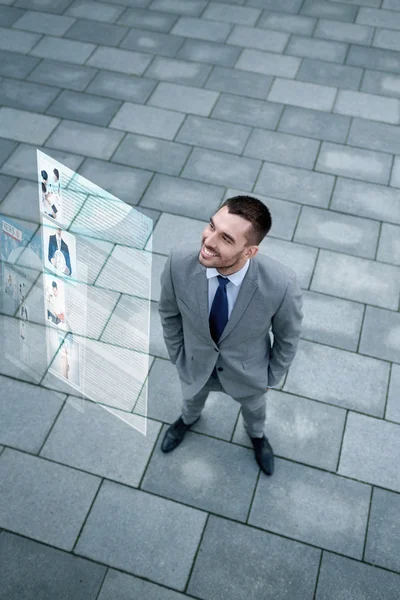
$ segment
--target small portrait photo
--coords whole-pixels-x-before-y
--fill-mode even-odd
[[[66,325],[65,294],[64,284],[62,280],[47,274],[44,275],[45,295],[45,302],[46,318],[49,323],[56,326],[61,329],[65,329]]]
[[[76,237],[60,228],[49,227],[47,223],[43,221],[43,239],[45,267],[60,276],[65,276],[69,278],[77,279],[76,268]]]
[[[62,223],[63,219],[62,214],[62,193],[60,172],[58,168],[53,166],[46,161],[41,161],[39,177],[39,186],[40,204],[41,212],[48,217]]]
[[[80,344],[76,342],[73,335],[68,332],[64,339],[63,334],[54,331],[50,331],[51,337],[51,352],[56,354],[49,371],[57,375],[70,383],[76,388],[80,388],[81,384],[80,377]]]

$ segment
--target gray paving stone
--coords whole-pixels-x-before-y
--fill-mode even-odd
[[[400,492],[400,463],[393,458],[399,456],[400,446],[399,425],[382,420],[349,412],[344,438],[339,468],[339,473],[381,487]]]
[[[199,541],[201,537],[207,516],[204,512],[161,498],[105,480],[95,501],[77,544],[75,552],[93,559],[180,590],[184,589]],[[174,552],[169,551],[172,537],[175,541]]]
[[[15,52],[28,53],[37,43],[41,36],[39,34],[22,31],[5,27],[0,27],[0,50],[12,51]]]
[[[0,404],[0,439],[1,443],[27,452],[38,453],[63,403],[65,396],[22,382],[0,376],[1,399]]]
[[[383,98],[377,95],[345,90],[339,90],[334,109],[334,112],[357,117],[390,123],[398,124],[400,121],[400,100],[393,98]]]
[[[210,515],[187,590],[188,594],[210,600],[240,600],[244,598],[251,600],[258,600],[261,594],[268,598],[278,598],[282,600],[304,600],[312,597],[316,579],[320,554],[320,550],[306,546],[300,543],[290,540],[237,523]],[[257,560],[249,562],[243,570],[243,556],[257,555]]]
[[[392,570],[400,572],[400,550],[399,546],[400,534],[400,495],[380,489],[375,489],[373,495],[365,556],[365,560],[375,565],[381,566]]]
[[[14,184],[15,184],[16,180],[15,178],[4,175],[0,175],[0,201],[3,201],[4,198]],[[3,206],[2,209],[3,211]]]
[[[63,16],[45,13],[46,12],[37,12],[27,10],[29,11],[21,11],[23,13],[19,19],[13,25],[14,28],[39,33],[46,34],[50,33],[55,36],[62,36],[73,24],[75,20],[67,16]]]
[[[400,362],[400,341],[398,333],[400,330],[400,315],[398,312],[367,306],[362,332],[359,351],[364,354],[391,361]]]
[[[306,108],[324,111],[330,111],[333,106],[336,93],[336,88],[318,85],[310,83],[304,83],[300,81],[293,81],[286,79],[276,78],[268,95],[268,100]]]
[[[282,238],[291,241],[300,210],[300,205],[296,203],[275,199],[257,194],[257,198],[267,205],[271,213],[273,221],[271,231],[272,237]],[[247,191],[229,188],[228,188],[223,199],[237,195],[247,195]]]
[[[55,132],[51,135],[46,144],[46,148],[53,148],[61,150],[72,151],[76,150],[77,146],[77,140],[79,140],[79,150],[82,154],[91,157],[108,160],[111,156],[120,142],[124,134],[121,132],[82,123],[75,122],[64,119]]]
[[[106,571],[105,567],[33,541],[4,531],[0,537],[0,574],[2,582],[2,596],[11,600],[29,600],[34,597],[43,600],[51,600],[56,597],[60,600],[67,600],[72,597],[76,600],[94,600],[97,596]]]
[[[300,287],[305,289],[308,288],[316,259],[317,252],[316,248],[313,248],[299,244],[277,239],[267,236],[259,246],[259,251],[271,257],[287,266],[296,272],[299,282]]]
[[[47,114],[82,122],[106,126],[115,114],[121,105],[120,101],[98,97],[93,95],[70,91],[63,91],[58,97],[48,110]]]
[[[162,213],[157,223],[153,233],[152,250],[157,253],[168,255],[173,248],[185,248],[190,247],[194,248],[198,247],[200,250],[201,242],[201,237],[206,224],[205,219],[202,221],[176,215],[172,215],[167,213]],[[165,347],[165,353],[154,352],[154,355],[169,358]],[[165,343],[161,340],[160,347],[164,349]],[[158,315],[156,323],[158,324],[160,320]],[[160,335],[161,333],[161,325],[160,327]],[[198,240],[198,243],[193,240]]]
[[[185,117],[183,114],[174,111],[131,103],[125,102],[109,125],[109,127],[151,136],[159,137],[163,139],[172,140],[175,136]]]
[[[310,35],[313,33],[317,20],[312,18],[298,15],[290,15],[277,12],[275,13],[266,9],[262,14],[257,23],[257,27],[273,30],[278,30],[301,35]]]
[[[241,154],[251,131],[250,127],[217,120],[216,119],[188,116],[185,121],[176,138],[177,141],[193,145],[240,154]]]
[[[266,75],[281,76],[281,77],[294,78],[298,71],[301,61],[299,58],[292,56],[285,56],[274,53],[267,52],[263,52],[259,50],[244,48],[234,68],[245,70],[252,71]]]
[[[299,135],[315,138],[322,140],[338,142],[345,142],[350,124],[350,118],[343,116],[330,114],[319,111],[315,111],[298,107],[286,106],[283,112],[282,118],[280,120],[278,130]]]
[[[349,3],[347,4],[352,4],[360,6],[380,7],[382,0],[340,0],[338,1]]]
[[[7,160],[17,147],[19,143],[9,140],[3,139],[1,140],[0,141],[0,167]],[[8,178],[1,178],[5,181],[3,181],[3,186]],[[0,198],[2,198],[1,191],[0,193]]]
[[[368,515],[371,491],[370,486],[341,478],[336,475],[278,459],[273,480],[260,479],[249,518],[248,523],[298,540],[303,541],[356,558],[362,558]],[[291,502],[285,502],[288,497]]]
[[[153,57],[151,55],[121,49],[106,47],[99,47],[96,50],[87,62],[87,65],[104,69],[125,73],[131,75],[142,75],[146,68],[147,68]]]
[[[390,185],[396,187],[400,187],[400,157],[396,156],[394,160],[393,168],[392,171],[392,175],[390,183]]]
[[[373,44],[374,47],[384,48],[389,49],[396,50],[400,50],[400,46],[399,35],[398,30],[382,29],[377,29]]]
[[[197,17],[202,13],[207,4],[206,0],[152,0],[150,9],[188,15]]]
[[[113,161],[139,168],[146,169],[172,175],[178,175],[186,161],[191,150],[190,146],[140,135],[128,134],[124,139],[113,157]]]
[[[386,396],[386,390],[389,374],[389,365],[382,361],[359,355],[355,353],[301,340],[297,354],[291,366],[283,391],[311,398],[337,406],[381,417],[384,411]]]
[[[228,92],[232,94],[242,95],[246,97],[246,101],[249,96],[253,98],[264,99],[269,91],[272,81],[272,76],[264,76],[260,74],[222,67],[215,67],[212,72],[205,86],[206,88],[211,89]],[[251,119],[250,110],[246,111]],[[237,102],[241,101],[237,98]]]
[[[1,205],[1,210],[2,214],[17,217],[23,214],[24,218],[35,223],[39,223],[40,219],[40,211],[38,199],[38,193],[37,182],[31,182],[20,178],[12,189],[5,197]],[[20,213],[22,209],[24,213]]]
[[[147,103],[148,105],[204,116],[208,116],[214,106],[219,95],[217,92],[182,85],[173,83],[160,82],[155,89]]]
[[[59,60],[77,64],[83,64],[97,47],[94,44],[60,38],[56,38],[51,36],[43,36],[42,38],[31,51],[31,55],[48,59],[50,57],[55,60]]]
[[[279,4],[279,8],[280,12],[289,13],[298,13],[299,10],[302,4],[302,0],[280,0]],[[267,9],[276,10],[277,6],[275,0],[247,0],[247,5]]]
[[[38,63],[40,59],[20,54],[17,52],[12,52],[5,50],[0,50],[0,76],[10,76],[14,78],[23,79],[27,76]]]
[[[395,10],[399,10],[397,0],[383,0],[382,7],[384,9]]]
[[[351,214],[368,217],[379,220],[400,224],[400,199],[397,190],[393,190],[383,186],[375,185],[338,177],[333,196],[331,207],[332,209]]]
[[[219,98],[211,114],[212,117],[228,121],[270,129],[275,129],[283,108],[281,104],[262,101],[256,99],[244,98],[234,95],[222,93]]]
[[[350,599],[359,600],[396,600],[398,596],[398,587],[400,583],[400,576],[347,558],[324,552],[318,584],[316,600],[346,600]]]
[[[65,550],[72,550],[74,544],[100,483],[100,478],[23,453],[6,448],[1,456],[0,466],[3,502],[0,508],[0,525],[9,530]]]
[[[389,180],[392,163],[392,157],[388,154],[379,152],[350,147],[346,145],[335,144],[323,141],[316,166],[317,171],[350,177],[371,182],[387,184]]]
[[[338,460],[346,412],[342,409],[271,389],[268,393],[265,431],[276,455],[324,469],[335,471]],[[238,426],[232,442],[242,443],[242,438],[251,447],[251,442],[242,427]],[[243,425],[242,415],[241,420]]]
[[[107,71],[100,71],[87,88],[87,92],[104,96],[111,97],[132,102],[145,103],[149,96],[156,86],[157,82],[152,80],[141,77],[136,77],[119,73],[114,73]]]
[[[368,219],[353,217],[332,211],[309,207],[303,207],[296,231],[294,240],[322,248],[326,248],[360,256],[374,259],[378,242],[379,230],[379,223]]]
[[[358,23],[391,29],[400,29],[400,14],[395,11],[389,11],[366,7],[361,7],[357,15],[356,22]]]
[[[23,177],[36,183],[38,178],[37,171],[37,149],[49,155],[56,160],[64,164],[75,172],[84,160],[82,156],[67,153],[67,152],[51,150],[42,147],[32,146],[25,144],[19,144],[18,146],[2,167],[2,172],[8,173],[20,178],[23,174]]]
[[[0,82],[0,103],[5,106],[9,106],[15,109],[29,110],[37,112],[44,112],[59,93],[58,88],[27,82],[5,78]]]
[[[50,85],[79,91],[83,91],[96,74],[98,70],[89,67],[74,65],[58,61],[54,61],[50,59],[43,59],[34,69],[29,76],[27,81],[33,81]]]
[[[191,85],[197,87],[202,87],[212,68],[210,65],[202,65],[187,61],[161,57],[156,57],[152,62],[146,73],[146,77],[152,77],[158,80],[162,80]]]
[[[381,233],[377,256],[377,260],[393,264],[400,265],[400,227],[394,225],[383,223]]]
[[[400,76],[388,73],[366,69],[362,84],[361,91],[379,94],[380,95],[395,97],[400,99]]]
[[[59,123],[59,119],[53,117],[36,114],[21,110],[8,107],[0,107],[0,136],[18,141],[25,141],[40,145],[47,139],[50,134]]]
[[[313,16],[311,17],[332,19],[342,21],[353,21],[355,16],[357,13],[357,6],[353,6],[345,4],[342,2],[337,2],[313,0],[305,0],[300,11],[300,15]]]
[[[218,3],[209,4],[201,15],[201,19],[207,19],[250,26],[254,26],[261,13],[261,10],[247,6],[230,6],[228,11],[225,6]]]
[[[106,3],[99,3],[94,1],[84,0],[75,0],[67,9],[64,14],[79,18],[88,19],[96,21],[103,21],[107,23],[113,23],[120,16],[124,9],[120,6]]]
[[[190,17],[180,17],[176,24],[173,27],[170,32],[171,34],[184,37],[201,39],[218,42],[224,42],[227,38],[232,29],[232,25],[225,23],[208,21]]]
[[[374,28],[372,27],[339,21],[320,19],[314,32],[314,36],[320,38],[326,38],[341,41],[367,45],[371,44],[374,31]]]
[[[111,412],[92,402],[84,402],[83,413],[78,411],[67,401],[41,452],[42,457],[116,481],[135,487],[139,485],[162,424],[149,420],[147,424],[146,436],[134,429],[134,415],[115,409]]]
[[[261,50],[276,52],[283,52],[289,37],[288,33],[273,31],[271,30],[267,33],[257,27],[236,26],[226,42],[240,46],[248,47],[247,46]]]
[[[170,57],[174,57],[184,41],[183,37],[176,35],[172,35],[151,31],[143,31],[139,29],[131,28],[128,34],[120,45],[121,48],[166,56]]]
[[[71,2],[71,0],[17,0],[13,5],[29,9],[43,11],[52,13],[59,14],[63,13],[67,7]]]
[[[379,307],[397,310],[400,288],[400,269],[394,266],[348,255],[322,250],[320,253],[312,285],[313,290],[379,306]]]
[[[295,56],[306,57],[340,63],[344,62],[347,52],[348,46],[346,43],[335,41],[329,41],[313,38],[307,38],[302,36],[292,35],[286,50],[287,54]]]
[[[327,207],[331,196],[334,180],[333,176],[329,175],[324,175],[306,170],[280,165],[269,163],[264,163],[254,191],[258,193],[264,194],[283,199],[306,204]]]
[[[185,596],[172,590],[166,588],[162,588],[158,585],[111,569],[109,569],[103,584],[101,590],[98,600],[113,600],[117,597],[121,600],[134,600],[141,597],[146,598],[146,600],[158,600],[162,597],[165,600],[184,600]]]
[[[278,163],[312,169],[319,149],[319,141],[314,140],[299,136],[276,132],[262,130],[255,128],[252,132],[245,149],[244,155],[264,160]]]
[[[78,173],[108,192],[125,202],[131,205],[137,205],[153,174],[141,170],[119,165],[119,164],[92,159],[86,159]],[[114,155],[113,160],[116,160]]]
[[[95,44],[102,44],[112,46],[117,46],[129,30],[125,27],[83,19],[78,19],[65,35],[68,39],[79,40],[85,42],[91,42]]]
[[[355,351],[357,350],[358,343],[364,311],[363,305],[353,302],[332,297],[322,294],[311,292],[303,292],[303,311],[304,317],[302,325],[302,338],[343,349]]]
[[[246,522],[259,469],[252,453],[246,449],[223,441],[201,436],[191,432],[186,436],[187,444],[169,457],[164,458],[159,448],[166,430],[164,426],[141,486],[142,490],[169,498],[215,514]],[[186,485],[181,485],[183,477]]]
[[[191,39],[186,39],[184,43],[176,55],[177,58],[187,59],[198,62],[205,62],[211,64],[219,65],[227,67],[233,67],[235,64],[242,49],[239,47],[231,46],[221,43]]]
[[[250,189],[254,184],[261,165],[261,161],[243,157],[238,157],[231,154],[195,148],[192,153],[182,173],[182,176],[199,181],[203,181],[220,185],[229,185],[233,187],[247,188]]]
[[[324,85],[332,86],[344,89],[351,89],[358,90],[362,76],[363,70],[360,68],[343,65],[305,58],[302,63],[297,79],[308,82]]]
[[[117,24],[124,25],[151,30],[163,32],[169,32],[172,27],[179,17],[175,15],[157,11],[138,8],[127,8],[122,14],[116,22]]]
[[[400,138],[398,134],[399,127],[382,123],[378,123],[363,119],[354,118],[350,130],[348,141],[349,145],[359,146],[391,153],[395,154],[400,152]]]
[[[386,413],[385,418],[400,423],[400,404],[398,400],[400,393],[400,365],[393,364],[392,369],[390,382],[388,399]]]
[[[209,215],[217,211],[220,204],[223,192],[222,188],[208,184],[182,179],[184,178],[171,177],[156,173],[151,183],[141,201],[140,206],[152,208],[156,208],[167,213],[171,213],[189,217],[207,220]],[[203,229],[206,224],[202,224]],[[199,244],[201,243],[199,236]]]
[[[11,25],[23,15],[24,11],[18,8],[5,6],[0,9],[0,26],[7,27]]]
[[[400,52],[383,49],[371,48],[359,45],[351,45],[349,53],[345,64],[363,67],[370,69],[375,69],[392,73],[400,73]]]

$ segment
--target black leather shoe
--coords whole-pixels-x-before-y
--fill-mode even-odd
[[[266,436],[264,434],[262,438],[251,438],[255,452],[255,457],[258,464],[263,471],[268,475],[272,475],[274,471],[274,458],[273,451]]]
[[[185,424],[181,415],[167,430],[165,434],[164,439],[161,446],[161,450],[165,453],[169,452],[176,448],[180,444],[183,439],[186,432],[190,427],[200,419],[200,416],[192,423],[188,425]]]

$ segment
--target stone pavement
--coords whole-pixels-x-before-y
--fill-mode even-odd
[[[0,0],[0,213],[33,219],[37,200],[36,147],[132,205],[154,220],[148,430],[147,438],[88,401],[83,415],[72,407],[66,394],[0,370],[0,600],[180,600],[186,597],[207,600],[399,600],[400,589],[400,0],[232,0],[228,3],[200,0]],[[201,419],[174,452],[164,456],[159,447],[167,426],[179,416],[181,391],[176,370],[169,362],[157,309],[161,274],[169,250],[199,243],[204,226],[225,198],[240,192],[255,194],[270,207],[275,224],[259,250],[296,270],[304,292],[304,327],[299,351],[281,388],[269,391],[266,431],[277,456],[275,474],[269,479],[257,467],[237,404],[225,394],[211,393]]]

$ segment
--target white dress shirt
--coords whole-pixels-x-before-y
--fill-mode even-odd
[[[248,259],[243,267],[239,271],[224,277],[228,277],[229,281],[226,287],[228,303],[228,321],[240,290],[240,287],[249,267],[249,261],[252,259]],[[221,275],[216,268],[206,267],[206,273],[208,280],[208,285],[209,315],[210,315],[212,304],[217,290],[219,286],[219,282],[216,276]]]

